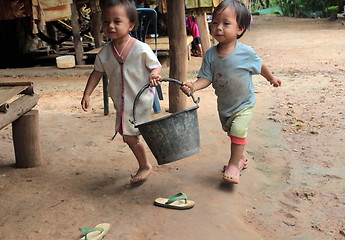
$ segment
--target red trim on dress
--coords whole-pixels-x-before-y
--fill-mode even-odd
[[[135,40],[135,41],[130,48],[126,56],[123,56],[123,63],[118,62],[116,56],[117,56],[114,47],[114,46],[111,42],[112,46],[112,51],[115,58],[118,63],[119,63],[121,71],[121,75],[122,91],[122,99],[121,116],[121,123],[119,131],[119,132],[122,136],[124,133],[124,127],[125,109],[125,91],[124,80],[125,82],[123,71],[124,66],[123,66],[126,61],[127,56],[128,56],[137,40]]]
[[[247,143],[247,142],[246,138],[239,138],[234,136],[230,136],[231,142],[237,144],[242,145],[246,145]]]

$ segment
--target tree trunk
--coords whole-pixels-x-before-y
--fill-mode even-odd
[[[182,82],[187,80],[187,46],[186,44],[187,38],[185,22],[185,17],[184,0],[167,0],[168,19],[169,46],[170,65],[170,69],[169,76]],[[174,83],[170,82],[169,85],[169,111],[172,113],[186,109],[186,95],[180,90],[180,86]]]
[[[266,8],[269,8],[270,6],[270,1],[268,0],[266,0]]]
[[[264,0],[259,0],[260,4],[262,8],[265,8],[263,1]]]
[[[27,168],[36,167],[41,165],[41,151],[40,147],[39,126],[38,110],[32,110],[27,113],[12,123],[13,142],[15,151],[16,162],[16,166],[22,168]]]

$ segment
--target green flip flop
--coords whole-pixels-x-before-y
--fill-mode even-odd
[[[108,223],[103,223],[99,224],[93,228],[83,228],[81,229],[83,237],[79,240],[100,240],[104,238],[104,237],[108,232],[110,228],[110,224]]]
[[[177,209],[183,210],[192,208],[195,204],[195,202],[191,200],[188,200],[187,195],[184,193],[181,192],[179,193],[168,199],[169,198],[159,198],[155,199],[154,203],[157,207],[158,206],[166,208]]]

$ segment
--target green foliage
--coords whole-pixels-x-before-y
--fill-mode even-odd
[[[327,9],[332,6],[336,6],[339,4],[339,0],[270,0],[269,3],[270,3],[270,7],[275,6],[279,6],[282,10],[284,15],[289,16],[296,16],[294,17],[302,16],[302,12],[308,12],[325,11],[325,9]],[[330,10],[332,15],[335,10]],[[253,0],[254,4],[257,1]],[[328,14],[328,10],[326,10],[327,15]]]
[[[337,13],[339,8],[337,7],[339,6],[330,6],[332,7],[327,7],[325,10],[326,13],[328,17],[331,17],[336,16]]]

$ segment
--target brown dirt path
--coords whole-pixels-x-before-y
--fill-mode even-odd
[[[172,239],[178,237],[182,239],[299,239],[307,240],[344,239],[340,232],[345,228],[343,215],[345,211],[344,172],[344,82],[345,60],[343,56],[345,29],[340,23],[326,20],[295,19],[280,17],[259,17],[254,19],[253,30],[247,33],[242,41],[252,46],[269,66],[283,81],[283,87],[273,90],[261,76],[254,77],[258,101],[256,112],[250,131],[247,150],[250,160],[250,167],[242,174],[240,186],[224,185],[221,180],[221,168],[228,158],[229,140],[221,130],[217,115],[214,95],[211,87],[196,94],[201,98],[199,114],[202,153],[186,159],[159,167],[151,154],[154,171],[149,180],[139,187],[134,188],[129,185],[129,176],[136,166],[133,156],[120,138],[110,141],[114,119],[114,111],[108,116],[103,116],[101,85],[97,88],[92,97],[93,110],[89,113],[82,112],[79,103],[89,69],[85,67],[64,71],[52,67],[0,70],[0,81],[34,81],[36,90],[40,95],[39,105],[43,163],[42,167],[31,169],[13,169],[14,157],[10,125],[0,131],[0,237],[5,240],[28,239],[80,239],[80,227],[91,227],[101,222],[109,222],[112,228],[105,239]],[[168,197],[180,191],[186,192],[198,204],[190,211],[174,211],[153,206],[153,200],[157,197]],[[189,78],[194,80],[201,58],[193,58],[189,65]],[[167,76],[168,69],[164,69],[163,76]],[[167,102],[162,103],[163,109],[167,108]]]

